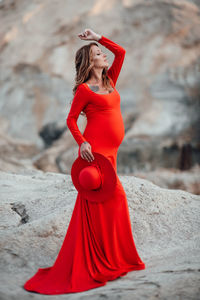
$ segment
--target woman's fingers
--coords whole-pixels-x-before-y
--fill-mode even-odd
[[[91,150],[91,145],[88,145],[88,149],[89,147],[88,152],[91,160],[94,160],[94,157]]]
[[[78,34],[78,35],[83,36],[87,36],[88,32],[86,29],[85,31]]]
[[[89,162],[92,161],[92,160],[88,153],[84,153],[83,156],[83,158]]]
[[[93,154],[92,156],[91,152],[87,152],[86,154],[88,161],[92,161],[93,159]]]
[[[81,153],[82,157],[88,161],[92,161],[94,158],[94,157],[91,152],[85,152],[87,151]]]
[[[83,33],[79,33],[78,36],[82,38],[87,36]]]
[[[95,159],[94,158],[94,157],[91,150],[91,145],[88,143],[82,143],[81,148],[81,156],[82,158],[87,160],[89,162]]]
[[[90,29],[85,29],[83,32],[78,34],[79,37],[83,39],[90,40],[92,40],[94,37],[94,32]]]

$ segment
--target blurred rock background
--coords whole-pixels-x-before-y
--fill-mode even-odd
[[[74,59],[76,50],[87,42],[79,39],[76,35],[87,27],[111,39],[126,48],[126,57],[116,86],[121,96],[121,108],[125,126],[126,134],[118,153],[118,173],[145,178],[162,187],[185,190],[200,195],[200,2],[185,0],[154,0],[150,1],[134,0],[88,0],[81,4],[72,0],[49,1],[1,0],[0,5],[0,143],[0,171],[21,173],[24,169],[37,169],[47,172],[70,174],[71,167],[78,154],[78,147],[66,125],[66,118],[69,111],[75,74]],[[79,129],[83,132],[87,122],[81,115],[78,120]],[[115,56],[101,45],[99,45],[108,56],[110,66]]]

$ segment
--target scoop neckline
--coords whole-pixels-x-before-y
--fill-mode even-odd
[[[110,95],[115,92],[115,87],[112,86],[113,90],[111,93],[102,94],[98,93],[97,93],[91,90],[87,83],[84,82],[83,85],[86,86],[87,89],[93,93],[97,95]]]

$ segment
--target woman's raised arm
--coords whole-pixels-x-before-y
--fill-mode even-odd
[[[115,43],[111,40],[102,35],[98,42],[107,48],[112,52],[114,53],[115,57],[113,62],[111,66],[108,70],[107,72],[108,76],[110,76],[113,81],[114,85],[116,85],[117,80],[122,67],[126,51],[126,50],[119,45]]]

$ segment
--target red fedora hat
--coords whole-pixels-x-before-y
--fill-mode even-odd
[[[114,192],[117,180],[117,176],[115,170],[112,165],[110,161],[103,155],[96,152],[92,152],[94,159],[91,163],[79,156],[73,163],[71,170],[72,181],[76,189],[81,192],[85,199],[91,202],[97,203],[104,202],[110,199]]]

